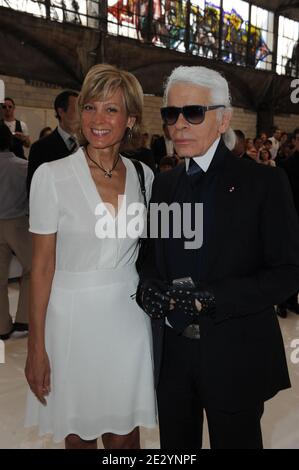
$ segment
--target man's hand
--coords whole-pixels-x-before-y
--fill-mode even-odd
[[[187,315],[193,316],[201,313],[205,314],[215,310],[215,298],[213,294],[207,290],[202,286],[191,287],[173,286],[173,285],[166,291],[166,295],[170,297],[175,302],[175,307],[182,311]]]
[[[167,284],[162,281],[154,279],[151,279],[139,284],[136,295],[136,300],[139,306],[153,319],[160,319],[166,316],[173,307],[173,302],[171,302],[171,298],[165,293],[169,287]]]
[[[29,136],[26,135],[22,132],[15,132],[14,135],[16,138],[23,142],[24,146],[29,147],[30,145],[30,140]]]
[[[23,142],[26,140],[26,137],[24,133],[20,132],[16,132],[15,131],[14,136]]]

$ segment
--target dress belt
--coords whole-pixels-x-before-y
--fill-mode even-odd
[[[116,268],[102,269],[94,271],[80,272],[75,272],[56,270],[53,279],[52,285],[58,287],[69,289],[81,289],[121,283],[127,283],[133,281],[138,282],[138,274],[134,263],[127,266]]]

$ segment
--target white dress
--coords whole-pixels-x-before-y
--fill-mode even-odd
[[[39,425],[39,434],[52,433],[55,443],[62,440],[72,432],[87,440],[96,438],[106,432],[126,434],[139,425],[150,427],[156,426],[156,407],[153,377],[153,365],[150,320],[130,296],[136,292],[138,277],[135,267],[138,249],[137,240],[128,236],[101,239],[95,229],[99,217],[99,208],[106,207],[101,200],[84,155],[80,148],[73,156],[39,166],[33,177],[30,196],[30,231],[37,234],[57,233],[56,256],[56,268],[46,315],[46,349],[49,356],[51,369],[51,389],[46,406],[42,405],[29,390],[28,395],[25,426]],[[125,200],[122,204],[116,218],[110,217],[110,227],[119,227],[125,219],[128,205],[137,201],[143,202],[138,176],[131,160],[121,157],[126,169]],[[149,168],[143,164],[148,201],[149,200],[153,175]]]

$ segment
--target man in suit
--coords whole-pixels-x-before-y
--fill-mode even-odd
[[[37,141],[33,144],[30,150],[29,158],[27,182],[27,189],[29,194],[32,177],[37,168],[43,163],[53,161],[68,156],[76,150],[77,146],[75,135],[76,130],[78,125],[77,102],[78,93],[73,91],[65,90],[56,97],[54,104],[58,126],[52,133],[44,138]]]
[[[179,67],[170,74],[165,91],[165,106],[161,111],[179,157],[185,157],[186,164],[159,175],[154,182],[149,214],[150,226],[149,248],[140,273],[137,301],[152,319],[155,364],[161,445],[163,449],[200,449],[202,438],[203,408],[207,414],[211,448],[263,448],[260,421],[266,400],[290,386],[283,341],[273,306],[298,289],[299,281],[299,226],[287,179],[282,170],[253,164],[245,159],[237,159],[224,144],[230,131],[231,107],[227,81],[217,72],[203,67]],[[165,230],[166,208],[171,206],[173,214],[169,219],[169,235]],[[203,231],[203,243],[193,243],[188,231],[197,239]],[[199,216],[198,203],[203,203],[203,225]],[[161,203],[162,218],[157,209]],[[158,226],[164,233],[155,232]]]
[[[293,154],[286,160],[281,162],[281,167],[285,170],[289,180],[293,195],[296,210],[299,218],[299,128],[296,128],[293,134],[292,140],[295,146]],[[285,318],[287,317],[287,310],[289,310],[298,315],[299,315],[298,295],[298,291],[297,291],[280,305],[278,304],[277,313],[280,317]]]

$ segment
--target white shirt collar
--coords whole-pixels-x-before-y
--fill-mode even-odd
[[[58,125],[57,130],[64,142],[68,149],[69,149],[73,146],[70,143],[69,138],[75,138],[70,134],[68,133],[59,126],[61,125]]]
[[[217,138],[204,155],[197,157],[193,157],[194,161],[201,167],[204,172],[208,172],[207,171],[210,165],[216,151],[216,149],[220,140],[220,136],[219,138]],[[191,159],[187,158],[185,160],[186,167],[186,171],[188,171],[190,160]]]

